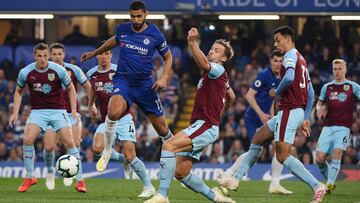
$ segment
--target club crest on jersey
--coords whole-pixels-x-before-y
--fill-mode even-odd
[[[146,38],[145,38],[143,42],[146,46],[147,45],[150,43],[150,40]]]
[[[343,88],[344,91],[348,91],[350,88],[350,86],[348,85],[344,85]]]
[[[262,83],[261,82],[260,80],[256,80],[254,84],[256,88],[257,87],[260,87]]]
[[[112,80],[115,73],[109,73],[109,79]]]
[[[49,73],[48,75],[48,79],[49,81],[53,81],[55,78],[55,74],[53,73]]]

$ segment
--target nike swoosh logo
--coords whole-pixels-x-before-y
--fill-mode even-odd
[[[114,168],[116,169],[109,169],[103,172],[94,171],[94,172],[83,173],[83,178],[90,178],[94,177],[99,176],[110,173],[117,171],[119,169]]]
[[[263,176],[262,179],[264,180],[268,180],[268,181],[272,180],[272,177],[270,173],[271,173],[269,169]],[[286,174],[284,174],[280,176],[280,180],[287,179],[294,177],[294,175],[290,173]]]

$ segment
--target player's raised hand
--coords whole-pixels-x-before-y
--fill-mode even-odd
[[[18,115],[13,114],[10,116],[9,123],[8,125],[10,125],[8,126],[12,128],[17,120],[18,119]]]
[[[152,89],[156,91],[166,88],[166,86],[167,80],[163,78],[158,78],[160,79],[156,80],[152,87]]]
[[[311,128],[310,124],[310,120],[304,120],[302,124],[302,131],[305,137],[310,137]]]
[[[198,40],[196,39],[200,36],[199,35],[197,28],[193,28],[193,27],[188,31],[188,35],[187,40],[189,41],[193,41]]]
[[[95,56],[94,52],[86,52],[84,53],[83,53],[80,60],[81,62],[85,62],[85,61],[90,59]]]

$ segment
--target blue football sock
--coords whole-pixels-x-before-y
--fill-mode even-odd
[[[27,173],[26,174],[26,178],[32,178],[33,176],[34,165],[35,153],[34,147],[33,145],[29,146],[28,145],[24,145],[23,148],[23,155],[24,165]]]
[[[150,178],[146,172],[145,166],[143,162],[136,157],[130,163],[130,165],[133,170],[143,182],[145,188],[146,187],[152,187],[152,185],[150,179]]]
[[[335,182],[339,172],[341,163],[341,160],[332,160],[332,161],[328,170],[328,178],[327,183],[331,184],[335,184]]]
[[[168,190],[170,186],[171,180],[173,179],[173,175],[175,171],[176,163],[176,158],[175,154],[169,151],[164,150],[161,152],[160,165],[160,185],[158,191],[158,193],[164,197],[167,197],[168,195]]]
[[[256,162],[259,157],[261,149],[261,146],[251,143],[249,150],[246,154],[242,163],[236,173],[235,176],[236,179],[240,180]]]
[[[318,165],[319,169],[321,173],[325,178],[326,180],[328,177],[328,171],[329,165],[327,161],[323,162],[325,163],[319,164]]]
[[[196,175],[192,173],[189,173],[186,177],[181,180],[180,181],[193,191],[197,193],[200,193],[212,201],[215,201],[215,195],[213,191],[205,184],[201,178]]]
[[[48,152],[45,150],[44,151],[44,156],[45,162],[47,169],[48,173],[50,173],[50,174],[54,172],[53,168],[54,158],[55,160],[55,155],[54,151]]]
[[[124,155],[116,151],[112,148],[111,155],[111,159],[118,161],[123,164],[126,164],[127,162],[127,160],[126,160]]]
[[[307,184],[314,190],[318,187],[320,186],[320,182],[308,171],[300,161],[291,155],[283,162],[283,165],[293,174],[301,180]]]
[[[82,173],[82,165],[80,157],[79,150],[75,147],[69,149],[68,148],[67,153],[77,158],[79,162],[79,170],[76,176],[76,180],[79,181],[83,180]]]

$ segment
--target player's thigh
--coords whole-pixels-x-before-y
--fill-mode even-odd
[[[43,137],[44,147],[45,151],[49,152],[54,150],[54,147],[58,140],[58,137],[56,132],[49,126],[49,127],[45,132]]]
[[[252,140],[252,143],[258,145],[263,145],[267,142],[273,140],[274,138],[273,132],[270,130],[268,125],[266,124],[265,124],[259,129],[258,129],[254,136]]]
[[[33,145],[36,139],[41,132],[42,131],[40,127],[37,125],[32,123],[28,123],[25,127],[24,133],[23,144],[26,145]]]
[[[63,127],[58,130],[59,136],[66,149],[71,149],[69,148],[75,147],[74,140],[73,141],[73,136],[72,132],[71,127]]]
[[[187,176],[191,171],[192,167],[194,163],[194,159],[192,157],[180,156],[176,156],[176,168],[175,173],[174,175],[176,179],[181,180]]]
[[[316,150],[317,152],[321,152],[320,155],[318,156],[322,156],[321,154],[329,154],[331,147],[332,149],[333,143],[333,135],[332,137],[333,132],[331,127],[323,127],[323,128],[320,134],[317,144]],[[320,158],[322,157],[318,157]],[[319,161],[321,161],[320,159]]]
[[[184,135],[188,136],[191,142],[191,146],[187,149],[191,149],[190,151],[186,151],[184,150],[176,154],[176,155],[180,156],[191,157],[196,160],[199,160],[204,148],[213,143],[218,139],[219,127],[217,126],[212,125],[202,120],[197,120],[197,121],[193,123],[187,128],[180,132]],[[165,144],[168,143],[167,141]]]
[[[116,138],[121,141],[129,141],[133,143],[136,143],[136,130],[134,122],[134,119],[131,113],[124,115],[120,120],[117,121],[115,130]]]
[[[347,147],[350,141],[350,129],[346,127],[342,126],[333,126],[332,128],[333,132],[333,136],[332,134],[334,140],[333,147],[335,152],[335,149],[340,149],[341,152],[346,150]]]
[[[133,95],[134,101],[145,114],[148,115],[152,114],[156,116],[156,117],[160,117],[164,115],[164,113],[161,101],[158,93],[150,88],[152,87],[150,86],[143,86],[145,87],[140,87],[133,90],[136,90],[130,93]]]
[[[281,111],[280,110],[278,114],[276,117],[275,130],[274,128],[275,141],[280,142],[284,142],[293,145],[297,130],[303,121],[304,119],[304,111],[301,107],[296,109],[292,109],[292,110],[285,109]]]
[[[126,112],[128,108],[130,108],[132,103],[130,99],[126,99],[123,95],[112,95],[109,101],[108,106],[108,117],[112,120],[116,120],[120,119],[122,115]]]
[[[163,150],[165,150],[170,151],[174,153],[183,152],[188,152],[192,151],[192,141],[190,137],[182,131],[181,131],[168,140],[167,142],[163,144]]]

